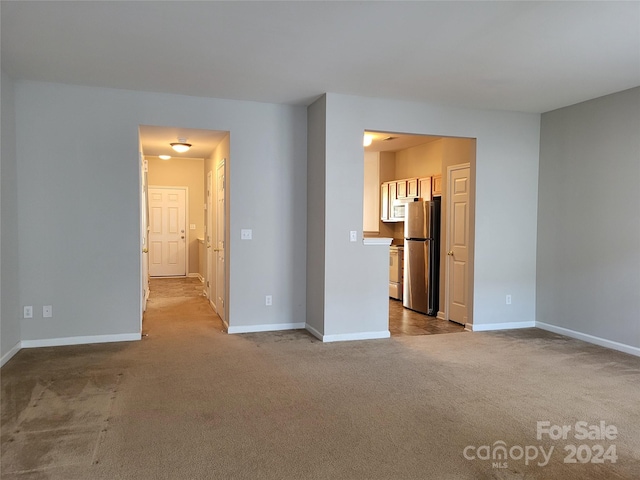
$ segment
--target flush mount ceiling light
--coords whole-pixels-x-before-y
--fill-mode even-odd
[[[163,160],[168,160],[172,157],[169,155],[159,155],[159,158]]]
[[[170,143],[170,145],[175,151],[179,153],[183,153],[187,151],[191,148],[192,144],[186,143],[186,138],[178,138],[178,142],[176,143]]]
[[[373,140],[373,135],[365,133],[363,137],[363,146],[365,147],[370,146]]]

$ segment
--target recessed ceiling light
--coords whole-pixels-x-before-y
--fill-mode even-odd
[[[159,155],[159,158],[163,160],[168,160],[172,157],[169,155]]]

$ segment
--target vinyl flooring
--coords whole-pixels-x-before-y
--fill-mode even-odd
[[[401,301],[396,300],[389,298],[389,329],[392,336],[408,336],[425,335],[449,333],[458,333],[465,332],[464,326],[456,323],[423,314],[404,308]]]
[[[429,316],[404,308],[401,301],[389,298],[389,329],[392,336],[410,336],[465,332],[464,327],[454,322],[443,320]],[[178,278],[150,278],[151,298],[193,297],[202,296],[202,283],[196,278],[176,277]]]

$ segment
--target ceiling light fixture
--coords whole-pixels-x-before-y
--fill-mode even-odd
[[[366,147],[371,145],[373,140],[373,135],[365,133],[363,139],[363,146]]]
[[[187,151],[191,148],[192,144],[186,143],[186,138],[178,138],[178,142],[176,143],[170,143],[170,145],[175,151],[179,153],[183,153]]]
[[[172,157],[169,155],[159,155],[159,158],[163,160],[168,160]]]

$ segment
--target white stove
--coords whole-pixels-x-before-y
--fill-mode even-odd
[[[404,250],[402,246],[391,245],[390,248],[389,273],[389,297],[399,300],[402,300],[403,290],[403,254]]]

